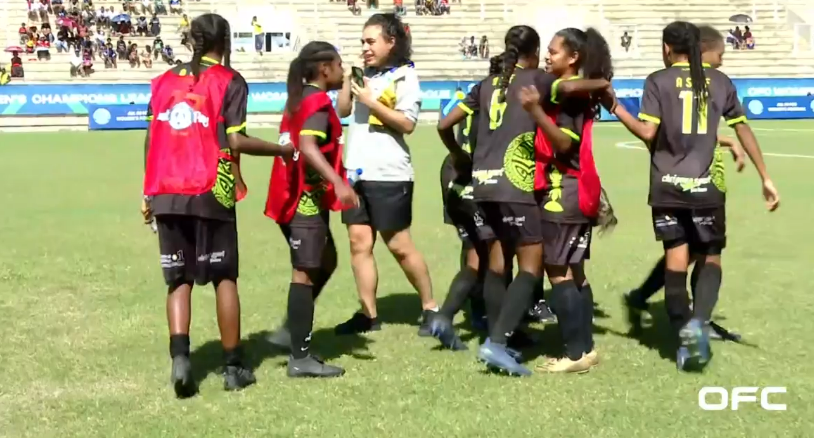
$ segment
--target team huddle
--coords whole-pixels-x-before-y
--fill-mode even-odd
[[[344,159],[341,117],[354,113],[350,135],[379,143],[392,140],[393,151],[403,150],[403,137],[415,128],[419,103],[396,97],[396,89],[418,88],[403,27],[393,14],[376,14],[366,23],[363,40],[365,68],[346,73],[335,47],[325,42],[309,42],[290,66],[286,107],[278,145],[245,134],[248,87],[239,74],[229,67],[229,23],[215,13],[195,18],[190,29],[195,48],[193,59],[153,80],[149,127],[145,141],[144,218],[157,224],[163,272],[168,288],[167,309],[174,390],[179,398],[196,394],[189,358],[190,305],[192,285],[212,283],[217,290],[217,314],[225,356],[225,389],[239,390],[256,382],[241,356],[235,204],[248,191],[240,173],[240,154],[275,156],[265,214],[278,223],[291,249],[292,271],[285,322],[267,340],[290,352],[289,377],[337,377],[345,372],[309,353],[315,302],[337,267],[337,253],[329,225],[330,211],[341,211],[351,239],[352,262],[363,310],[335,329],[339,335],[380,329],[375,310],[375,260],[370,288],[367,259],[355,249],[368,233],[370,253],[379,233],[420,295],[425,316],[418,334],[436,337],[446,349],[467,350],[451,323],[469,300],[474,329],[488,332],[476,355],[487,367],[515,375],[530,375],[520,352],[530,342],[520,327],[527,318],[558,321],[565,354],[536,367],[548,373],[585,373],[600,362],[593,338],[593,292],[585,270],[594,230],[610,230],[617,221],[594,162],[592,128],[603,107],[646,145],[651,155],[649,202],[656,239],[663,243],[664,255],[642,286],[623,296],[633,330],[640,329],[649,298],[664,287],[666,309],[679,346],[676,355],[679,370],[701,370],[711,359],[710,337],[733,338],[732,334],[711,321],[722,280],[721,253],[726,245],[724,149],[729,149],[742,169],[744,152],[752,160],[763,182],[763,194],[770,212],[779,206],[779,196],[769,176],[730,79],[718,70],[726,44],[718,31],[684,22],[671,23],[663,30],[664,68],[646,78],[640,113],[634,117],[615,98],[611,83],[613,72],[609,47],[599,31],[568,28],[557,32],[546,49],[533,27],[515,25],[505,34],[505,52],[491,59],[490,71],[438,125],[439,138],[450,152],[440,167],[445,222],[456,227],[461,241],[461,266],[440,309],[434,303],[425,263],[410,241],[412,171],[401,179],[396,165],[386,169],[370,165],[347,172],[345,165],[364,162],[362,157]],[[721,117],[734,129],[739,142],[717,135]],[[338,114],[326,92],[339,89]],[[687,291],[688,268],[692,263],[692,301]],[[543,294],[544,273],[552,289]]]

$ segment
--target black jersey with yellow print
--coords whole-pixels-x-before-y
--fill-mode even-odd
[[[473,170],[474,198],[479,202],[489,202],[535,204],[534,189],[535,164],[534,149],[534,142],[537,129],[536,124],[520,103],[518,93],[521,88],[533,85],[539,90],[550,90],[555,77],[540,70],[527,70],[517,67],[503,98],[500,88],[501,77],[495,74],[481,81],[479,87],[475,87],[458,106],[468,113],[479,112],[478,123],[478,144],[473,154]],[[541,91],[542,99],[548,100],[549,93]]]
[[[558,79],[552,84],[549,101],[544,105],[548,114],[556,114],[556,125],[572,139],[571,147],[564,153],[553,151],[553,162],[544,169],[544,176],[547,182],[546,189],[542,194],[540,202],[542,218],[547,221],[561,223],[587,223],[591,220],[584,216],[579,206],[579,190],[577,178],[563,170],[567,169],[580,170],[580,148],[582,144],[583,128],[586,119],[594,116],[594,109],[590,99],[582,97],[570,97],[564,100],[557,96],[556,89],[562,79]]]
[[[197,196],[169,194],[155,196],[152,202],[153,211],[157,215],[189,215],[212,219],[231,221],[235,220],[236,186],[235,176],[232,171],[232,163],[224,159],[219,159],[216,183],[210,192]],[[218,139],[221,152],[230,153],[227,135],[236,132],[245,132],[247,119],[248,85],[242,76],[232,69],[233,78],[227,87],[221,112],[221,116],[218,123]],[[181,76],[191,74],[191,63],[185,63],[174,67],[172,71]],[[217,64],[216,60],[205,57],[201,59],[201,71]],[[152,106],[148,110],[148,120],[152,120]]]
[[[699,101],[694,94],[688,63],[679,63],[654,73],[646,78],[639,118],[643,120],[658,124],[657,133],[651,145],[651,159],[649,205],[656,207],[695,208],[717,207],[725,204],[725,190],[722,157],[717,148],[717,135],[720,118],[724,118],[729,126],[746,122],[746,118],[737,96],[737,91],[730,78],[721,72],[704,64],[709,93],[705,104],[699,108]]]
[[[313,190],[304,190],[301,197],[294,217],[291,222],[292,226],[301,226],[311,224],[319,226],[323,224],[325,219],[321,217],[325,212],[321,207],[321,197],[324,193],[323,178],[310,166],[306,164],[305,184],[313,188]],[[328,109],[325,108],[311,115],[303,124],[301,130],[297,135],[304,135],[313,136],[320,147],[328,143],[333,136]],[[318,86],[307,84],[303,92],[303,98],[322,91]]]

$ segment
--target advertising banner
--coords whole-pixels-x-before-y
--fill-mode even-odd
[[[147,118],[148,105],[94,105],[92,104],[87,106],[89,118],[89,130],[119,130],[146,129],[148,125]]]
[[[809,119],[814,118],[814,99],[810,96],[803,97],[748,97],[744,99],[743,104],[748,119]]]

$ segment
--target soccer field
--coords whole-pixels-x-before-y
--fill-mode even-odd
[[[809,277],[814,251],[810,221],[814,216],[811,178],[814,174],[814,122],[770,122],[753,124],[783,203],[775,214],[765,212],[759,179],[750,164],[741,175],[727,162],[729,248],[724,253],[724,282],[715,318],[757,347],[714,342],[715,359],[703,375],[680,374],[676,371],[660,294],[653,303],[654,325],[641,339],[629,338],[620,295],[637,286],[660,255],[661,244],[655,243],[647,204],[648,156],[618,124],[599,124],[595,130],[596,161],[620,222],[613,235],[595,239],[588,270],[597,303],[595,332],[602,363],[586,375],[543,375],[522,379],[489,374],[474,359],[478,340],[462,329],[471,351],[458,354],[437,350],[437,341],[416,336],[420,305],[417,295],[382,244],[376,248],[380,273],[379,311],[384,330],[367,336],[334,337],[332,327],[350,317],[358,305],[348,254],[347,235],[337,215],[332,220],[340,255],[339,268],[317,304],[313,352],[347,369],[345,377],[333,380],[293,380],[285,377],[285,357],[262,343],[262,333],[278,326],[285,310],[290,272],[287,246],[277,225],[262,215],[272,160],[246,156],[242,163],[250,194],[239,206],[243,335],[249,361],[259,382],[241,393],[224,393],[218,372],[221,358],[212,288],[199,288],[193,299],[192,359],[202,390],[195,399],[177,401],[169,384],[168,339],[164,306],[166,290],[160,271],[156,238],[140,219],[143,132],[78,132],[2,134],[2,148],[8,158],[3,177],[0,266],[0,436],[7,437],[413,437],[713,437],[810,437],[814,405],[814,370],[811,365],[814,277]],[[443,225],[438,173],[445,151],[432,127],[421,127],[410,139],[416,171],[413,235],[430,268],[436,297],[440,303],[458,266],[459,243],[452,227]],[[738,411],[703,412],[698,406],[698,391],[705,386],[786,386],[789,393],[773,396],[772,402],[788,404],[785,412],[760,410],[759,404],[743,404]],[[533,326],[531,332],[544,342],[530,354],[532,368],[558,344],[556,326]],[[274,140],[274,130],[253,131],[255,135]]]

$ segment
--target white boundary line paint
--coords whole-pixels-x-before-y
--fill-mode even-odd
[[[647,150],[646,148],[640,145],[642,143],[639,141],[627,141],[625,142],[618,142],[614,145],[618,148],[624,149],[643,150]],[[795,158],[814,159],[814,155],[787,154],[777,153],[773,153],[763,152],[764,156],[776,157],[787,158]]]

